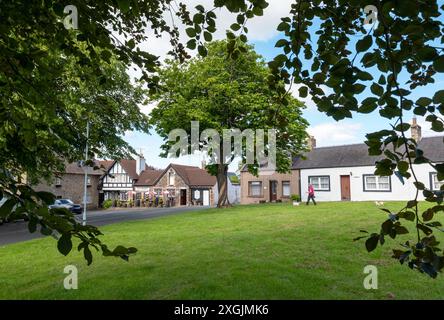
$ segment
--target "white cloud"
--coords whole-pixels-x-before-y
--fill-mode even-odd
[[[269,1],[269,6],[264,11],[264,15],[251,18],[247,23],[249,41],[267,41],[278,35],[277,26],[281,22],[280,18],[288,16],[293,0],[280,0],[278,1]],[[151,29],[147,29],[147,36],[150,38],[145,42],[140,44],[140,48],[160,57],[162,62],[167,56],[168,52],[171,48],[168,35],[164,34],[160,38],[155,37]],[[217,30],[213,36],[215,40],[226,39],[226,30],[229,29],[230,25],[236,22],[236,16],[224,8],[215,10],[217,16],[216,23]],[[208,10],[213,8],[214,0],[191,0],[186,3],[188,9],[192,16],[196,11],[194,6],[201,4]],[[181,42],[186,43],[188,39],[185,33],[186,27],[180,23],[179,19],[176,16],[174,23],[178,28],[181,35]],[[165,13],[164,18],[171,25],[171,17],[169,13]],[[195,55],[195,51],[190,54]]]
[[[363,137],[361,133],[363,126],[361,123],[355,123],[342,121],[340,122],[334,122],[322,123],[308,128],[309,134],[314,136],[317,141],[317,147],[338,145],[347,144],[359,143],[363,141]]]

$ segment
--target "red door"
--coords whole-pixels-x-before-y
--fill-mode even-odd
[[[350,180],[350,176],[346,175],[347,176],[341,176],[341,199],[343,201],[350,201],[351,199]]]
[[[270,202],[275,202],[277,199],[277,181],[270,181],[270,187],[269,185],[270,195]]]

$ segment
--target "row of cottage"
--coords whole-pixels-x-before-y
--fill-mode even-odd
[[[263,202],[287,201],[294,195],[298,195],[304,202],[307,196],[308,185],[313,185],[317,201],[368,201],[407,200],[413,197],[416,190],[412,182],[408,180],[403,183],[396,177],[383,177],[374,175],[375,163],[381,158],[368,155],[368,147],[364,144],[358,144],[316,148],[316,140],[312,137],[310,141],[311,151],[302,156],[293,159],[291,172],[284,174],[276,173],[254,176],[245,169],[240,170],[240,181],[234,173],[229,174],[228,185],[229,199],[231,203],[249,204]],[[203,168],[173,164],[162,170],[157,170],[146,165],[143,157],[139,156],[135,160],[107,161],[100,162],[105,172],[98,170],[90,172],[88,202],[92,206],[101,205],[106,199],[133,200],[142,200],[153,196],[162,197],[174,206],[203,205],[213,206],[217,201],[217,192],[216,179],[207,173]],[[83,189],[78,187],[83,185],[83,170],[74,164],[70,164],[61,179],[57,179],[56,184],[51,186],[41,185],[40,189],[45,188],[60,197],[70,197],[73,201],[81,202]],[[411,129],[411,135],[418,142],[418,146],[433,162],[444,163],[444,151],[443,136],[421,138],[421,128],[414,118]],[[429,164],[416,165],[415,172],[420,181],[428,181],[428,187],[432,190],[439,190],[444,183],[437,180],[437,174]]]
[[[217,202],[218,196],[216,178],[212,176],[203,168],[176,164],[170,164],[166,169],[160,170],[147,165],[142,155],[137,155],[135,159],[125,159],[118,161],[96,161],[95,168],[87,168],[87,201],[88,207],[93,208],[101,207],[106,200],[123,203],[130,202],[134,204],[141,203],[152,200],[157,202],[160,198],[164,204],[170,206],[188,206],[193,205],[212,206]],[[53,184],[42,182],[34,188],[39,191],[47,191],[53,193],[58,198],[68,198],[77,203],[83,203],[85,169],[75,163],[65,165],[65,172],[59,173]],[[240,203],[240,184],[237,176],[233,173],[229,173],[228,183],[229,187],[229,199],[231,203]]]

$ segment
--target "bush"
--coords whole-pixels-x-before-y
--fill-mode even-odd
[[[103,208],[107,209],[111,208],[113,204],[113,200],[109,199],[103,202]]]
[[[296,194],[292,194],[294,195],[291,195],[291,200],[298,202],[302,201],[301,200],[300,196]]]

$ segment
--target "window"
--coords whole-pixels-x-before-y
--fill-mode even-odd
[[[56,187],[60,187],[62,184],[62,179],[60,177],[56,177],[55,180],[55,185]]]
[[[168,193],[168,196],[171,197],[175,197],[176,195],[176,190],[174,189],[167,189]]]
[[[313,185],[314,190],[317,191],[330,191],[330,177],[328,176],[310,176],[309,179],[309,184]]]
[[[91,178],[89,175],[87,178],[87,186],[91,186]]]
[[[391,181],[390,177],[386,176],[364,175],[363,174],[364,186],[364,191],[386,192],[391,192]]]
[[[249,190],[248,190],[250,198],[251,197],[261,197],[262,195],[262,182],[258,181],[253,181],[249,182]]]
[[[439,181],[438,178],[437,173],[430,173],[431,190],[435,191],[439,191],[442,186],[444,185],[444,181]]]
[[[288,181],[283,181],[282,184],[282,196],[285,197],[289,197],[290,195],[290,182]]]
[[[168,177],[168,185],[170,186],[174,186],[175,182],[175,174],[173,170],[171,170],[170,172],[169,170]]]

